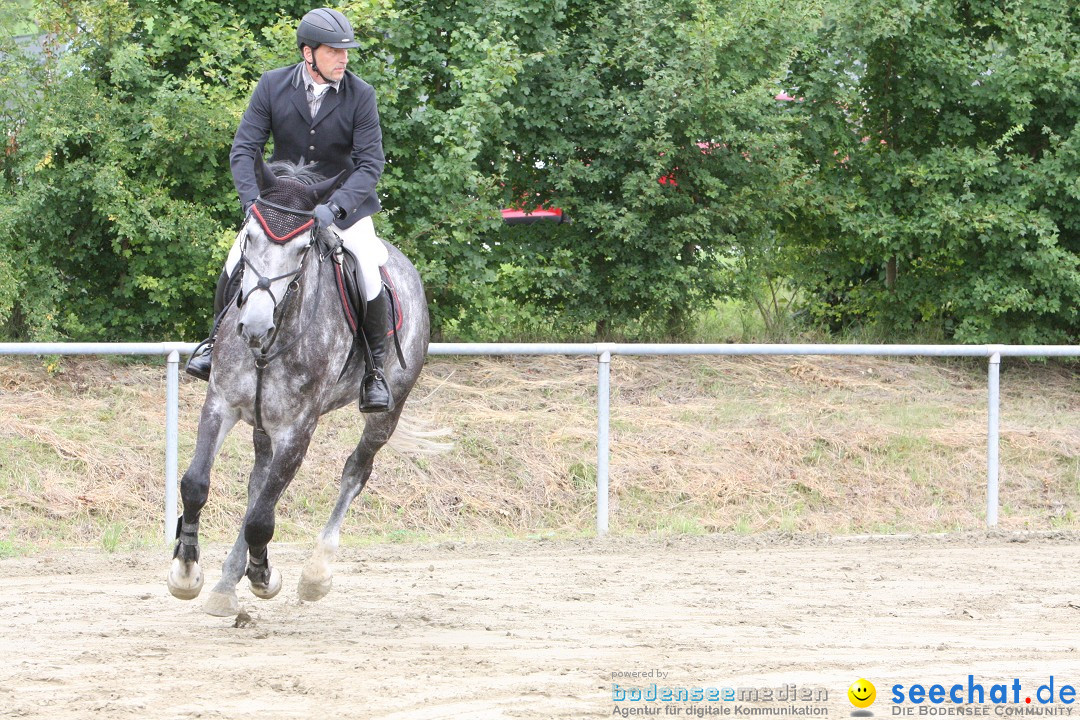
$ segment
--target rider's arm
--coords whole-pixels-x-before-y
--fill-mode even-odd
[[[236,132],[230,154],[230,162],[233,179],[242,207],[246,207],[258,197],[259,193],[256,183],[254,168],[255,158],[263,153],[265,144],[270,136],[271,130],[270,92],[266,75],[262,75],[257,85]]]
[[[382,143],[382,135],[375,92],[369,85],[363,84],[361,88],[362,96],[353,119],[353,134],[351,158],[354,170],[341,188],[334,192],[331,200],[348,214],[355,212],[367,198],[374,196],[376,185],[382,173],[385,161]]]

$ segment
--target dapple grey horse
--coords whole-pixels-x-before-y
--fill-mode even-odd
[[[240,420],[252,425],[255,458],[248,485],[248,502],[243,525],[204,608],[212,615],[227,616],[238,613],[236,586],[246,573],[256,597],[273,598],[282,586],[280,571],[270,566],[267,549],[275,528],[275,505],[301,465],[321,415],[357,401],[365,360],[361,339],[354,347],[354,335],[342,309],[330,248],[338,240],[330,230],[313,231],[309,212],[332,193],[341,177],[318,182],[289,163],[275,163],[273,171],[260,157],[256,162],[262,215],[295,209],[294,236],[283,241],[249,214],[243,231],[242,284],[238,296],[228,304],[217,329],[211,378],[200,418],[193,460],[180,481],[184,512],[178,523],[178,538],[167,582],[172,595],[185,600],[197,597],[204,581],[199,564],[198,526],[200,513],[207,500],[212,463],[229,431]],[[395,431],[403,406],[423,366],[429,341],[429,320],[423,285],[415,268],[402,253],[388,244],[389,259],[383,270],[396,294],[398,334],[405,367],[391,350],[383,368],[396,402],[393,411],[366,415],[362,437],[343,468],[339,497],[299,580],[298,594],[302,600],[318,600],[331,589],[332,567],[345,514],[372,474],[374,457]]]

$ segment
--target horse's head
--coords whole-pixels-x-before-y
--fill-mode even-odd
[[[267,349],[275,329],[275,311],[289,290],[290,284],[298,282],[307,252],[312,245],[314,224],[312,210],[335,190],[345,173],[326,180],[291,163],[275,163],[271,168],[260,155],[255,162],[255,173],[260,195],[253,206],[247,223],[242,258],[244,270],[240,299],[241,309],[237,329],[250,347]]]

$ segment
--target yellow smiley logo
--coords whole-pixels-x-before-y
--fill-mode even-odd
[[[859,679],[848,688],[848,697],[853,706],[860,708],[867,708],[876,700],[876,690],[873,684],[864,679]]]

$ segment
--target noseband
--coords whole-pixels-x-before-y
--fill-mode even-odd
[[[279,307],[283,307],[294,292],[299,286],[299,281],[295,278],[303,272],[306,259],[314,240],[308,244],[302,252],[299,265],[296,270],[273,277],[264,277],[250,260],[246,251],[247,247],[247,237],[245,236],[241,250],[241,263],[252,270],[257,279],[256,286],[245,295],[242,286],[237,298],[237,306],[242,308],[256,291],[264,291],[269,294],[274,306],[274,315],[277,316]],[[271,287],[273,283],[286,278],[293,278],[288,285],[285,294],[280,302],[274,294]]]

